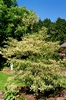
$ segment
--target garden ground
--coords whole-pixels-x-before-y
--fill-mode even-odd
[[[47,93],[45,94],[39,93],[39,95],[37,96],[34,95],[34,93],[30,93],[28,90],[26,93],[26,89],[21,89],[19,93],[19,97],[15,100],[66,100],[66,89],[64,88],[60,88],[56,95],[54,95],[54,92],[53,94],[51,90],[47,95]],[[0,100],[3,100],[3,96],[2,89],[4,89],[4,85],[8,77],[12,75],[12,72],[10,71],[4,71],[2,72],[1,70],[0,75]],[[62,74],[65,76],[66,76],[66,72],[65,70]],[[20,98],[22,99],[19,99]]]
[[[66,100],[66,89],[62,88],[58,92],[54,97],[54,94],[51,93],[47,95],[44,95],[44,94],[40,94],[37,96],[34,95],[34,94],[26,93],[26,94],[21,92],[19,94],[21,98],[23,98],[23,99],[20,99],[20,100]],[[16,100],[19,100],[19,98],[17,98]],[[47,96],[47,97],[46,97]],[[24,99],[25,98],[25,99]]]

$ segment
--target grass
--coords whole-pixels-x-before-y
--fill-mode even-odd
[[[13,76],[11,74],[7,74],[3,72],[0,72],[0,90],[4,90],[4,86],[6,82],[8,77]]]

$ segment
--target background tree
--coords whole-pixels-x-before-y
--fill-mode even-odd
[[[6,37],[6,35],[4,31],[5,31],[5,26],[6,28],[5,23],[7,23],[5,17],[5,16],[7,13],[7,6],[5,5],[4,4],[3,0],[0,0],[0,45],[1,45],[3,41]]]
[[[42,21],[44,27],[49,28],[51,23],[51,20],[47,18],[45,19],[43,20],[45,21]]]
[[[64,43],[66,40],[66,26],[65,28],[66,24],[66,20],[64,19],[58,18],[56,21],[56,22],[50,24],[50,27],[48,29],[48,33],[50,36],[50,40],[55,41],[60,41],[60,44]]]
[[[41,19],[38,19],[40,20],[36,23],[34,23],[34,32],[38,32],[43,26],[43,23]]]
[[[20,40],[21,40],[21,37],[27,33],[29,32],[30,34],[33,29],[33,25],[38,19],[37,15],[32,11],[29,11],[25,8],[27,7],[21,7],[15,6],[17,7],[12,6],[11,5],[9,9],[5,4],[4,6],[4,1],[2,6],[0,6],[1,8],[1,15],[0,22],[1,22],[0,26],[1,28],[0,29],[1,33],[0,31],[1,36],[0,34],[1,38],[1,40],[0,40],[2,44],[3,40],[4,40],[8,38],[8,37],[12,37],[17,39]],[[29,31],[29,26],[31,28]]]
[[[8,8],[12,6],[17,6],[17,1],[15,0],[3,0],[5,5],[7,5]]]

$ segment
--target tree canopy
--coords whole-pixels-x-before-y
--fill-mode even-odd
[[[17,6],[17,1],[15,0],[3,0],[5,5],[7,5],[8,8],[12,6]]]

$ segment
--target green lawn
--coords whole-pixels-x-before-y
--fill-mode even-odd
[[[7,74],[3,72],[0,72],[0,90],[4,90],[4,86],[6,82],[8,77],[13,76],[11,74]]]

